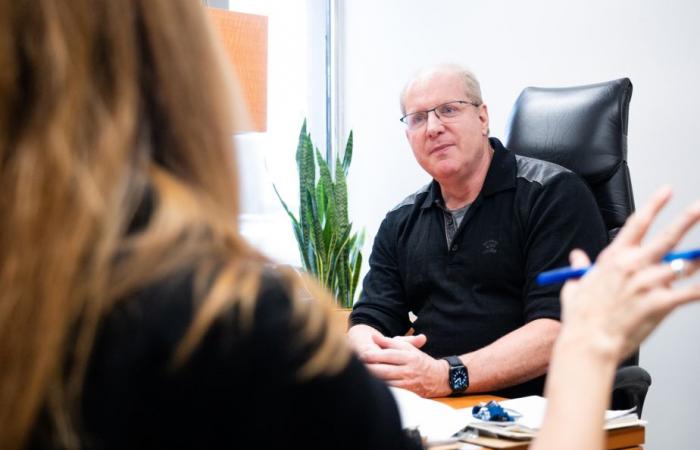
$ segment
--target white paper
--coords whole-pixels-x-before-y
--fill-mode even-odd
[[[500,401],[500,405],[521,414],[514,425],[499,427],[496,423],[492,424],[474,419],[471,412],[472,408],[455,409],[445,404],[432,400],[423,398],[408,390],[392,387],[390,389],[397,403],[401,418],[403,428],[416,428],[429,444],[434,444],[450,441],[456,433],[462,430],[471,423],[491,426],[495,429],[512,430],[518,430],[524,432],[535,432],[541,428],[547,407],[547,400],[540,396],[532,396]],[[637,418],[634,409],[617,411],[609,410],[605,412],[606,424],[605,429],[647,424]]]
[[[403,428],[417,428],[421,435],[430,443],[436,443],[450,440],[454,434],[466,427],[472,421],[471,408],[455,409],[445,404],[429,399],[423,398],[412,392],[401,388],[391,387],[390,389],[397,403],[401,418]]]
[[[547,400],[540,396],[529,396],[520,398],[501,401],[499,404],[505,408],[511,409],[521,414],[521,417],[517,420],[517,424],[525,427],[529,429],[536,430],[540,428],[542,424],[546,410]]]
[[[523,416],[517,420],[517,424],[532,430],[536,430],[540,429],[543,423],[547,405],[547,400],[540,396],[529,396],[499,402],[504,408],[508,408],[516,411]],[[646,422],[639,420],[634,412],[637,408],[632,408],[628,410],[609,410],[605,411],[605,428],[609,429],[621,426],[644,425]]]

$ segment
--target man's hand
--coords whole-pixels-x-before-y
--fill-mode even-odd
[[[380,332],[374,328],[367,325],[360,324],[358,325],[354,325],[348,330],[347,334],[348,340],[351,346],[360,358],[367,352],[378,350],[381,348],[373,341],[373,335],[383,336]]]
[[[365,351],[359,356],[373,374],[393,386],[410,390],[423,397],[434,397],[450,395],[451,390],[448,384],[449,364],[444,360],[436,360],[419,349],[426,343],[426,335],[408,336],[401,336],[389,338],[378,333],[371,336],[376,349]]]

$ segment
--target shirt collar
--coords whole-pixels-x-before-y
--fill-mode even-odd
[[[479,197],[489,196],[501,191],[513,188],[515,187],[516,175],[517,170],[515,156],[512,152],[508,151],[497,138],[489,138],[490,145],[495,150],[481,190]],[[428,192],[420,208],[427,208],[434,205],[441,206],[444,202],[438,182],[433,179],[428,189]]]
[[[481,191],[479,196],[489,196],[504,190],[515,188],[517,169],[515,155],[504,147],[502,143],[496,138],[490,138],[489,141],[494,150],[494,154]]]

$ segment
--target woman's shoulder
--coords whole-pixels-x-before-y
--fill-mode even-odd
[[[336,332],[322,323],[315,338],[308,339],[308,310],[296,308],[296,301],[306,305],[307,299],[293,299],[290,279],[279,271],[265,267],[259,273],[259,283],[249,321],[242,315],[240,300],[224,310],[211,325],[185,363],[179,366],[172,366],[173,353],[201,306],[194,297],[197,283],[196,271],[184,271],[145,288],[122,302],[108,317],[97,344],[86,382],[84,405],[87,429],[102,442],[111,442],[115,448],[133,446],[145,439],[162,447],[175,446],[184,448],[229,446],[282,445],[291,442],[311,442],[311,448],[323,448],[343,440],[342,448],[403,448],[399,417],[392,399],[385,385],[372,377],[355,357],[337,371],[322,372],[304,378],[299,369],[317,354],[323,334]],[[354,423],[352,436],[338,435],[339,424]]]
[[[257,280],[253,280],[257,285],[253,298],[247,299],[244,293],[239,295],[237,289],[231,289],[232,297],[216,291],[216,271],[200,270],[200,267],[190,267],[176,271],[137,290],[117,301],[111,310],[105,314],[98,331],[95,351],[107,350],[101,347],[123,346],[158,361],[157,352],[170,357],[173,349],[180,343],[207,302],[221,302],[217,315],[206,332],[203,344],[213,344],[209,334],[228,341],[246,339],[245,335],[251,333],[258,334],[256,330],[285,325],[288,321],[291,311],[289,291],[282,276],[274,268],[260,266]],[[252,326],[246,324],[245,309],[250,307]],[[124,355],[123,348],[119,353]]]

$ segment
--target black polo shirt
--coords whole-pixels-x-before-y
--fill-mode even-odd
[[[424,350],[433,357],[464,354],[481,348],[533,320],[543,318],[560,319],[559,285],[538,286],[534,280],[539,273],[569,264],[568,255],[573,248],[581,248],[594,259],[607,242],[606,230],[594,198],[584,181],[571,171],[554,164],[513,154],[492,138],[490,142],[495,151],[481,191],[465,215],[448,249],[446,239],[440,185],[435,181],[405,199],[386,215],[376,236],[369,262],[371,268],[364,280],[362,294],[351,315],[351,324],[368,324],[388,336],[403,335],[411,327],[428,337]],[[543,393],[544,376],[499,392],[503,396],[513,397]],[[412,325],[409,320],[409,310],[418,317]]]

